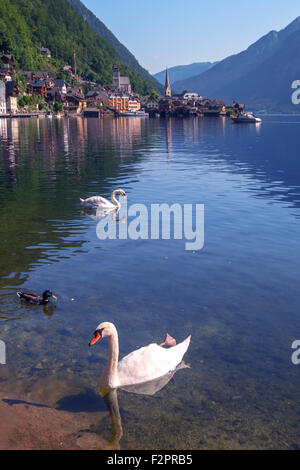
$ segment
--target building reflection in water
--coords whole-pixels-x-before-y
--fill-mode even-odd
[[[172,143],[172,121],[170,118],[166,118],[165,122],[166,136],[166,143],[167,155],[167,159],[169,160],[171,159]]]
[[[1,144],[0,146],[3,154],[3,158],[6,166],[11,169],[15,168],[17,156],[16,151],[19,147],[19,128],[18,123],[16,119],[10,119],[4,118],[6,119],[0,119],[0,138]]]
[[[140,118],[118,118],[90,119],[79,117],[52,119],[47,118],[41,119],[0,119],[0,153],[6,167],[14,168],[20,158],[24,158],[24,153],[31,153],[31,165],[40,164],[43,160],[43,165],[52,172],[51,178],[56,178],[54,171],[58,161],[63,157],[68,164],[72,165],[72,171],[79,174],[81,170],[81,164],[89,151],[99,152],[99,149],[113,151],[114,156],[121,158],[130,155],[135,144],[141,141],[142,126]]]

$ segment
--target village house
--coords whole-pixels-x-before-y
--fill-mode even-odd
[[[42,47],[40,49],[40,53],[44,56],[50,58],[51,56],[51,52],[48,48]]]
[[[4,81],[0,81],[0,114],[6,114],[7,111],[6,106],[6,88],[5,83]]]
[[[164,97],[166,98],[161,98],[159,101],[159,111],[162,115],[166,114],[170,112],[172,108],[172,101],[170,98]]]
[[[1,60],[3,64],[3,68],[7,69],[11,69],[15,70],[16,68],[15,60],[11,54],[2,54],[1,59]]]
[[[159,109],[159,101],[156,99],[149,99],[145,104],[146,108],[150,111],[158,111]]]
[[[107,106],[109,101],[108,94],[107,92],[93,89],[89,91],[86,95],[86,99],[89,106],[93,105],[94,106]]]
[[[136,111],[140,110],[141,106],[140,102],[137,97],[133,96],[129,96],[121,93],[117,94],[118,93],[109,93],[108,96],[108,107],[118,112],[132,111]]]
[[[45,80],[44,80],[46,84],[47,88],[47,97],[51,95],[51,91],[55,85],[55,83],[54,79],[50,78]]]
[[[196,105],[199,111],[201,111],[204,115],[209,116],[213,116],[224,115],[226,112],[226,106],[224,101],[222,100],[215,100],[217,99],[212,100],[207,98],[204,98],[198,101],[197,101]]]
[[[141,105],[140,101],[136,98],[132,97],[129,97],[128,104],[128,111],[139,111],[141,109]]]
[[[24,71],[20,70],[17,74],[22,75],[26,77],[28,82],[33,81],[46,80],[50,78],[54,79],[57,77],[51,73],[51,76],[49,71]]]
[[[37,81],[30,82],[28,85],[28,93],[32,95],[36,95],[41,96],[44,98],[48,97],[47,96],[47,85],[45,81],[41,80],[37,80]]]
[[[10,70],[5,68],[1,69],[0,70],[0,80],[5,81],[3,82],[11,81],[12,79],[12,75]]]
[[[7,81],[9,82],[5,82],[6,94],[6,106],[7,112],[12,113],[16,113],[18,110],[17,98],[19,93],[19,88],[15,81]]]
[[[83,110],[83,116],[86,117],[94,117],[99,118],[101,113],[100,109],[96,108],[88,108],[88,107]]]
[[[129,96],[125,95],[110,93],[108,96],[108,106],[114,110],[120,112],[124,111],[128,111],[128,106]]]
[[[67,93],[67,85],[65,81],[61,79],[50,79],[45,81],[47,84],[47,101],[52,102],[64,102],[66,101]]]
[[[67,93],[67,85],[65,81],[61,79],[57,79],[55,80],[54,81],[54,88],[56,88],[58,92],[59,90],[61,94],[66,95]]]
[[[80,85],[68,85],[67,88],[67,95],[71,95],[82,96],[83,94],[83,87]]]
[[[245,108],[245,104],[243,103],[239,103],[235,101],[233,101],[232,106],[233,110],[238,114],[242,114],[243,113]]]
[[[182,99],[188,101],[193,100],[191,101],[195,100],[195,101],[201,98],[197,93],[191,92],[187,92],[183,95]]]
[[[82,110],[87,107],[87,102],[83,94],[72,93],[68,92],[66,95],[65,100],[65,107],[70,110],[74,109],[78,112],[80,111],[78,110]]]

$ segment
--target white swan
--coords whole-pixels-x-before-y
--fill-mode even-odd
[[[118,336],[116,328],[111,322],[104,322],[99,324],[89,345],[90,347],[103,337],[107,337],[109,344],[109,357],[105,369],[100,378],[100,391],[103,396],[106,390],[137,384],[144,383],[163,376],[169,372],[176,369],[176,367],[181,361],[189,345],[191,336],[187,337],[184,341],[175,346],[176,341],[167,334],[164,342],[160,345],[154,343],[136,350],[126,356],[118,363],[119,353]],[[165,343],[173,347],[166,349],[162,347]]]
[[[117,194],[121,194],[125,199],[126,197],[126,192],[121,189],[117,189],[112,192],[111,196],[112,202],[100,196],[95,196],[85,199],[80,198],[80,200],[83,206],[89,208],[101,208],[111,210],[116,208],[120,209],[121,206],[119,202],[115,197]]]

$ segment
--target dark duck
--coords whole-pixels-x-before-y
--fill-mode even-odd
[[[36,294],[24,292],[21,291],[17,292],[17,295],[21,300],[26,302],[30,304],[34,304],[41,305],[48,304],[50,298],[54,298],[56,301],[57,297],[49,290],[45,290],[42,296]]]

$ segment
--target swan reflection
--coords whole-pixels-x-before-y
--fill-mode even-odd
[[[107,441],[96,444],[97,449],[120,450],[120,441],[123,435],[123,430],[118,400],[117,389],[113,389],[107,393],[106,389],[102,390],[100,387],[100,392],[107,407],[110,416],[112,435]],[[154,395],[165,387],[173,377],[178,370],[186,368],[190,368],[190,365],[183,361],[178,365],[175,370],[171,371],[159,378],[140,384],[121,387],[123,391],[136,394],[152,396]]]
[[[117,215],[120,211],[120,208],[113,209],[107,208],[105,209],[101,207],[95,208],[88,207],[84,207],[82,211],[82,214],[86,215],[92,219],[98,222],[103,219],[107,216],[111,216],[112,220],[116,222],[117,223],[124,223],[126,219],[126,214],[121,217],[117,217]]]

